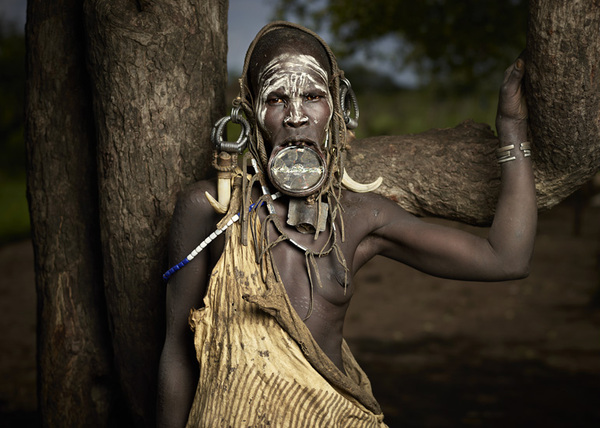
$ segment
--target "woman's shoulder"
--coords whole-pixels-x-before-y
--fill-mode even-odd
[[[177,200],[173,216],[174,221],[179,221],[187,225],[191,223],[198,225],[199,223],[209,227],[218,221],[219,216],[209,202],[206,195],[207,192],[216,199],[217,197],[217,188],[216,179],[212,180],[204,180],[192,183],[180,191],[177,196]]]
[[[358,193],[350,191],[343,191],[342,198],[342,203],[344,219],[349,218],[361,219],[361,222],[371,228],[375,229],[384,226],[388,223],[406,220],[412,221],[416,217],[407,211],[394,201],[379,194],[371,192],[365,193]]]

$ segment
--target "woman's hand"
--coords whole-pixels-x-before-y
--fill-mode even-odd
[[[500,89],[498,106],[496,120],[496,127],[499,137],[502,139],[504,133],[512,134],[521,131],[526,131],[526,124],[528,115],[522,82],[525,71],[525,63],[520,57],[505,71],[503,83]]]

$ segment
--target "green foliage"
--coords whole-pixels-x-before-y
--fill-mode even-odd
[[[0,245],[19,239],[23,239],[29,235],[30,225],[28,207],[26,197],[26,186],[24,176],[10,177],[0,175],[0,212]]]
[[[441,97],[434,91],[425,88],[414,90],[397,89],[390,91],[370,91],[357,93],[360,110],[359,126],[356,133],[358,138],[383,135],[397,135],[423,132],[429,129],[453,127],[466,119],[471,119],[477,122],[493,124],[495,120],[497,97],[490,95],[480,95],[472,94],[461,97]]]
[[[25,172],[24,115],[25,77],[25,41],[23,33],[16,30],[16,26],[0,18],[0,209],[0,245],[5,243],[28,236],[30,227],[26,195]]]
[[[418,72],[422,84],[441,90],[459,92],[478,91],[496,88],[498,79],[504,69],[510,65],[524,48],[527,16],[527,0],[493,0],[489,1],[465,0],[278,0],[276,15],[283,20],[298,17],[305,24],[318,30],[328,27],[334,36],[332,47],[342,59],[360,50],[371,56],[377,55],[376,42],[391,38],[396,41],[394,50],[387,53],[387,59],[398,69],[408,66],[414,67]]]
[[[0,22],[0,170],[11,175],[19,175],[25,170],[24,122],[25,63],[25,44],[24,35],[16,31],[10,23]]]

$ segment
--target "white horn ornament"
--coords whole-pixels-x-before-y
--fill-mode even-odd
[[[225,214],[228,210],[231,197],[231,182],[232,174],[230,170],[226,170],[231,168],[234,161],[234,159],[230,153],[224,152],[220,152],[216,159],[217,166],[223,169],[218,168],[219,170],[217,174],[217,200],[207,192],[205,192],[205,196],[215,211],[220,214]]]
[[[227,212],[228,204],[226,205],[223,204],[218,201],[211,195],[207,192],[205,192],[205,195],[208,201],[215,211],[220,214],[224,214]]]
[[[383,180],[382,177],[379,177],[374,181],[370,183],[360,183],[356,181],[349,176],[347,172],[344,167],[344,172],[342,178],[342,185],[349,190],[359,193],[365,193],[373,191],[377,189],[381,184]]]

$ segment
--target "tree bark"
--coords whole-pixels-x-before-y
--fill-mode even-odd
[[[497,139],[488,125],[466,121],[452,129],[436,129],[413,135],[373,137],[354,142],[348,154],[348,168],[350,175],[359,181],[370,182],[379,176],[383,176],[383,184],[375,191],[393,200],[408,211],[421,216],[437,216],[480,225],[486,224],[493,217],[493,208],[499,192],[500,182],[499,167],[495,160],[495,150],[497,146]]]
[[[553,206],[565,198],[583,184],[600,169],[600,0],[548,1],[532,0],[529,7],[530,15],[528,27],[527,56],[529,64],[526,88],[531,100],[528,104],[532,138],[536,155],[536,179],[538,183],[538,198],[542,206]]]
[[[166,268],[166,235],[177,192],[189,183],[208,176],[211,150],[208,137],[212,124],[225,113],[227,0],[177,2],[90,1],[85,4],[71,0],[48,2],[29,0],[27,31],[28,63],[26,142],[28,153],[28,189],[36,263],[36,279],[38,294],[38,386],[39,408],[45,426],[91,426],[154,425],[157,362],[163,339],[165,285],[160,278]]]
[[[90,0],[86,4],[85,12],[89,45],[89,62],[94,91],[94,105],[98,140],[100,218],[105,287],[116,366],[125,394],[138,426],[153,426],[158,362],[164,337],[164,298],[166,285],[160,276],[167,268],[166,239],[177,193],[185,185],[209,176],[212,150],[209,140],[211,126],[225,113],[224,90],[226,86],[227,18],[228,2],[224,0],[174,0],[137,4],[131,1]]]
[[[540,210],[548,209],[564,199],[592,177],[600,168],[600,44],[600,4],[599,0],[553,1],[531,0],[526,55],[526,69],[525,86],[527,95],[538,203]],[[492,131],[485,125],[466,122],[453,129],[429,131],[423,134],[392,137],[374,137],[355,142],[348,159],[350,173],[363,181],[369,181],[382,174],[384,183],[377,192],[396,201],[407,210],[418,215],[437,216],[479,225],[488,224],[493,216],[496,198],[499,190],[499,170],[493,153],[498,144]]]
[[[49,5],[47,1],[29,0],[28,4],[27,45],[26,140],[28,158],[28,196],[35,254],[36,287],[38,296],[37,320],[38,410],[43,417],[45,426],[109,426],[115,418],[119,394],[113,367],[104,300],[100,244],[94,131],[89,81],[85,69],[84,35],[80,2],[73,0],[56,1]]]

